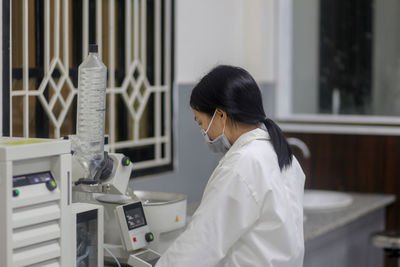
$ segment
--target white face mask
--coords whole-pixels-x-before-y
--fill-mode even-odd
[[[230,149],[231,145],[230,143],[224,134],[225,126],[224,124],[224,126],[222,134],[213,140],[210,140],[209,136],[207,134],[213,122],[214,116],[215,118],[216,111],[215,111],[208,127],[206,131],[202,130],[203,135],[206,143],[210,149],[212,151],[216,153],[222,153],[224,154]]]

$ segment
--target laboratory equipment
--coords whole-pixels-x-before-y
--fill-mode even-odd
[[[104,236],[105,260],[114,261],[116,256],[121,263],[127,263],[133,266],[153,266],[160,256],[156,253],[147,248],[148,243],[153,241],[154,237],[147,224],[143,208],[140,201],[133,195],[127,192],[128,184],[132,170],[130,159],[119,153],[109,153],[104,151],[105,94],[106,68],[97,55],[97,46],[91,44],[88,56],[79,68],[78,108],[77,129],[77,136],[71,135],[73,153],[72,162],[73,202],[82,202],[102,205],[104,209]]]
[[[70,266],[70,247],[69,226],[71,198],[70,192],[71,166],[70,142],[66,140],[34,139],[0,137],[0,266],[4,267],[35,266]]]
[[[94,179],[98,170],[102,168],[104,156],[104,143],[106,95],[106,88],[107,70],[97,53],[99,48],[94,44],[89,45],[89,54],[79,67],[78,97],[77,116],[77,131],[76,140],[73,140],[74,157],[78,158],[80,163],[84,169],[85,173],[85,179]]]
[[[152,230],[156,236],[161,233],[172,231],[179,229],[185,226],[186,222],[187,199],[185,195],[172,193],[162,192],[143,191],[135,190],[133,193],[142,201],[145,214],[146,214],[147,222]]]
[[[72,229],[75,229],[75,233],[71,235],[72,239],[72,243],[76,246],[72,251],[73,255],[71,257],[73,264],[68,265],[72,267],[103,267],[104,263],[103,244],[104,246],[103,237],[103,231],[104,227],[103,216],[104,218],[102,205],[97,205],[86,203],[72,203]]]
[[[127,251],[131,251],[142,248],[148,244],[146,243],[154,240],[153,234],[151,233],[146,221],[146,220],[141,202],[128,203],[130,204],[121,205],[116,207],[115,212],[117,216],[120,228],[124,246]]]
[[[159,254],[149,249],[143,249],[150,242],[154,240],[154,236],[147,224],[141,201],[138,202],[122,205],[116,207],[115,211],[119,224],[124,247],[128,251],[135,251],[133,254],[129,255],[128,261],[128,265],[140,267],[154,266],[160,257]]]
[[[79,162],[79,159],[75,157],[72,158],[72,180],[75,184],[74,191],[80,191],[90,193],[100,193],[122,195],[126,193],[132,169],[132,165],[129,158],[119,153],[106,153],[108,162],[110,166],[108,172],[107,170],[107,175],[102,174],[102,176],[97,179],[93,180],[86,180],[84,177],[85,170]]]
[[[112,170],[108,176],[88,183],[87,181],[81,179],[82,171],[80,165],[73,158],[72,169],[72,180],[76,183],[73,187],[73,202],[84,202],[97,204],[104,206],[104,246],[118,259],[120,263],[127,264],[134,267],[149,266],[153,266],[161,255],[148,248],[149,243],[153,241],[154,237],[147,223],[141,202],[132,192],[127,190],[132,168],[132,164],[128,158],[121,154],[115,153],[109,153],[109,156],[112,160]],[[104,253],[105,262],[114,262],[114,258],[108,253]]]

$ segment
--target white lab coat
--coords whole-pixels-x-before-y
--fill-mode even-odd
[[[270,142],[268,133],[262,129],[256,129],[240,136],[219,163],[209,180],[204,192],[200,205],[187,228],[168,249],[161,257],[156,267],[198,267],[218,266],[241,267],[257,266],[268,267],[299,267],[303,265],[304,249],[302,200],[304,191],[305,176],[295,156],[290,167],[281,172],[279,168],[276,154]]]

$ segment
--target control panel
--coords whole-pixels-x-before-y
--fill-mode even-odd
[[[148,243],[154,240],[154,236],[150,231],[149,227],[147,224],[143,208],[141,202],[136,202],[123,205],[117,206],[115,210],[116,216],[118,220],[120,226],[122,239],[124,246],[127,251],[131,251],[146,247]]]
[[[57,185],[50,171],[46,171],[44,172],[34,173],[15,176],[13,176],[13,197],[18,197],[20,194],[20,190],[17,188],[30,185],[45,184],[46,188],[50,191],[52,191],[57,188]]]

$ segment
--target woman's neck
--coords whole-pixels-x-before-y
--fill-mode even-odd
[[[230,143],[233,145],[239,137],[243,134],[258,128],[258,126],[249,124],[238,123],[234,125],[230,124],[230,128],[229,131],[225,131],[225,134]]]

